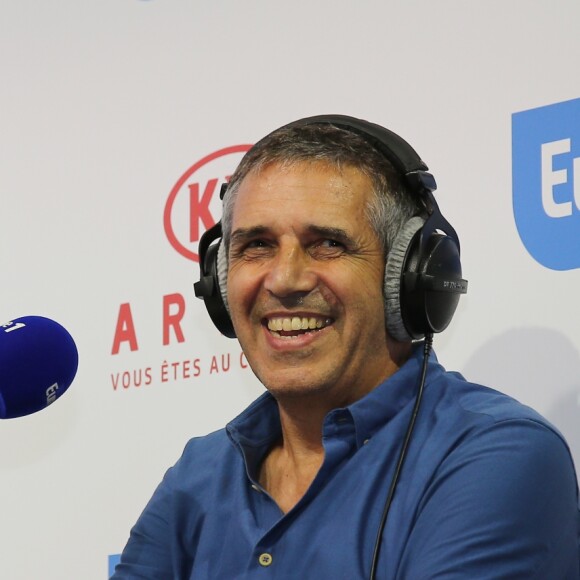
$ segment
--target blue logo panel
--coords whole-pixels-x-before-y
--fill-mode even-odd
[[[580,267],[580,98],[512,114],[513,208],[517,229],[524,245],[533,258],[545,267],[555,270],[568,270]]]
[[[108,578],[110,578],[114,573],[116,565],[120,562],[120,554],[117,554],[113,555],[109,555],[108,560],[109,573]]]

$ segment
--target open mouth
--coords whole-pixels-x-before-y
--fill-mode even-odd
[[[265,320],[266,325],[271,334],[277,337],[286,338],[291,338],[300,336],[308,333],[317,332],[326,327],[332,324],[333,320],[325,317],[301,317],[296,316],[292,317],[273,317]]]

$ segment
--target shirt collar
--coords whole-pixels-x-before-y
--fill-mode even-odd
[[[423,350],[424,342],[414,344],[411,356],[398,370],[364,397],[347,407],[355,423],[357,448],[361,446],[381,428],[391,420],[415,398],[419,383],[424,354]],[[432,350],[428,364],[427,378],[430,382],[434,379],[434,375],[443,372],[435,354]]]
[[[325,419],[325,424],[339,420],[343,421],[345,416],[351,418],[355,426],[357,448],[400,412],[414,397],[417,390],[423,358],[423,342],[414,345],[411,356],[402,367],[364,397],[345,408],[332,410]],[[241,448],[247,459],[249,455],[261,456],[275,442],[281,437],[281,430],[278,406],[273,396],[267,392],[262,395],[226,426],[226,430],[231,440]],[[432,381],[433,375],[443,372],[433,351],[430,356],[427,378]]]

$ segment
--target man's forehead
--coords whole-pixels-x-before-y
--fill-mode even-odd
[[[248,176],[240,185],[232,216],[232,238],[242,241],[258,234],[274,235],[291,230],[297,235],[309,237],[321,235],[335,239],[357,238],[373,230],[367,211],[373,195],[370,180],[358,170],[346,168],[339,169],[327,163],[297,163],[290,165],[272,165]]]
[[[345,241],[352,237],[348,229],[334,226],[327,226],[314,223],[304,223],[300,233],[318,237],[325,237],[334,239],[339,241],[343,240]],[[235,229],[232,235],[232,243],[242,243],[253,238],[273,233],[271,227],[260,225],[250,227],[240,227]]]

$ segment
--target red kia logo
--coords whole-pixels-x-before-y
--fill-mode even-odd
[[[227,181],[244,154],[250,149],[252,145],[236,145],[218,150],[204,157],[188,169],[177,182],[171,191],[166,203],[164,213],[164,227],[167,238],[175,250],[188,259],[199,262],[199,257],[197,253],[198,242],[203,232],[212,227],[218,220],[221,215],[221,202],[219,198],[219,191],[221,183]]]

